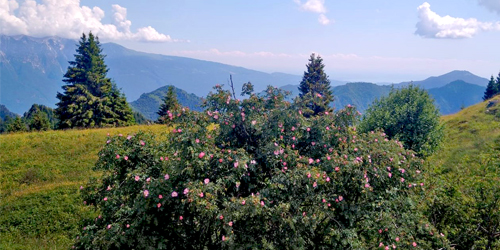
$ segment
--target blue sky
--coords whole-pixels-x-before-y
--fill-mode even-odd
[[[350,1],[332,0],[176,0],[135,1],[129,0],[42,0],[38,1],[12,0],[0,0],[0,33],[9,35],[22,34],[37,36],[55,35],[76,38],[83,32],[91,29],[100,36],[101,40],[114,42],[136,50],[161,54],[183,56],[225,63],[268,72],[282,72],[302,75],[310,53],[315,52],[322,56],[331,79],[354,81],[395,82],[406,80],[420,80],[429,76],[443,74],[455,69],[468,70],[485,78],[500,71],[500,51],[497,46],[500,39],[500,0],[354,0]]]

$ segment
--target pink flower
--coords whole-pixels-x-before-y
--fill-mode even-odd
[[[202,198],[204,197],[204,196],[203,192],[202,192],[198,195]]]
[[[317,182],[314,182],[313,185],[313,187],[317,187]]]
[[[323,201],[321,202],[326,203],[326,200],[324,199],[321,200]]]
[[[179,216],[179,219],[182,220],[183,220],[183,216]]]
[[[160,160],[163,161],[165,159],[162,157],[160,157]]]
[[[220,215],[219,218],[221,220],[223,220],[224,216],[222,215]]]
[[[102,200],[107,201],[109,199],[106,197]]]
[[[247,204],[246,203],[246,201],[244,200],[240,203],[243,205]]]
[[[120,157],[121,156],[117,154],[116,157],[116,159],[119,159]]]
[[[124,156],[124,160],[127,161],[128,160],[128,156]]]
[[[406,180],[403,178],[401,178],[401,182],[404,182]]]
[[[237,168],[238,166],[238,162],[234,162],[234,168]]]
[[[149,193],[149,192],[150,191],[146,190],[143,192],[145,197],[148,197]]]
[[[309,172],[307,175],[308,178],[311,178],[311,174]]]
[[[222,241],[225,241],[226,240],[224,234],[222,237]]]
[[[416,244],[418,243],[414,242],[411,244],[415,247],[418,245]]]
[[[306,130],[309,132],[310,130],[309,126]]]
[[[161,203],[158,203],[157,206],[157,208],[160,208],[161,207]]]
[[[232,227],[233,223],[231,220],[228,224],[228,225]]]
[[[393,177],[392,176],[392,173],[388,173],[389,178]]]
[[[343,196],[339,196],[338,198],[340,202],[341,201],[343,200]]]
[[[127,224],[126,227],[129,228],[130,228],[130,224]]]
[[[202,158],[206,155],[205,154],[204,152],[200,152],[198,157],[201,159]]]
[[[337,171],[337,172],[341,169],[339,167],[335,167],[335,171]]]
[[[424,183],[420,183],[420,186],[424,186]]]
[[[83,186],[80,186],[80,190],[83,190]]]
[[[395,240],[397,242],[399,242],[400,238],[399,240],[399,237],[396,237]]]
[[[160,193],[159,198],[160,199],[164,198],[163,197]]]
[[[265,205],[264,201],[261,201],[260,204],[262,207]]]
[[[139,181],[140,179],[140,177],[136,175],[134,179],[136,180],[134,181]]]
[[[208,184],[210,181],[207,177],[204,181],[205,184]]]
[[[166,174],[164,177],[165,180],[168,180],[169,178],[169,174]]]
[[[189,189],[187,188],[185,188],[183,192],[184,195],[187,195],[189,193]]]
[[[106,143],[108,144],[112,141],[109,140],[108,139]]]
[[[140,145],[144,146],[145,144],[146,143],[142,140],[140,140]]]
[[[172,198],[173,197],[177,197],[178,195],[178,193],[174,191],[171,193]]]
[[[327,177],[326,180],[328,183],[330,181],[330,177]]]
[[[314,162],[314,160],[310,158],[309,159],[309,164],[315,163]]]
[[[200,143],[200,140],[197,138],[195,141],[196,143]]]
[[[129,135],[127,136],[127,140],[129,140],[133,137],[130,135]]]
[[[148,182],[150,182],[151,178],[149,177],[145,180]]]
[[[110,223],[107,227],[107,229],[110,229],[112,226]]]

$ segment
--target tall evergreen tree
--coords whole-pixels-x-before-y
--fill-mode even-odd
[[[69,62],[70,66],[64,76],[63,81],[67,84],[62,87],[65,93],[58,93],[57,96],[59,103],[57,103],[56,114],[59,119],[59,128],[90,127],[117,126],[129,125],[134,123],[132,112],[125,98],[107,76],[108,69],[104,61],[105,56],[102,52],[98,38],[89,32],[88,38],[83,34],[76,49],[75,60]]]
[[[498,77],[496,81],[495,80],[495,79],[492,75],[489,81],[484,94],[483,100],[487,100],[491,98],[499,92],[499,86],[498,88],[500,77],[500,76]]]
[[[331,110],[329,104],[334,101],[333,94],[328,77],[324,71],[323,59],[319,55],[317,56],[313,53],[310,58],[308,64],[306,65],[307,69],[304,73],[303,78],[298,89],[299,89],[299,97],[295,99],[296,104],[301,108],[304,115],[307,116],[314,116]]]
[[[170,118],[167,117],[170,111],[170,114],[176,111],[180,108],[180,104],[179,104],[177,99],[177,95],[173,86],[169,86],[167,93],[163,100],[163,103],[160,105],[159,110],[157,113],[159,116],[157,123],[164,123],[165,120]]]

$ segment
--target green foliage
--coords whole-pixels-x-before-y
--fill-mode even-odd
[[[439,121],[440,118],[439,113],[427,91],[413,85],[400,89],[393,89],[388,96],[375,101],[368,109],[364,116],[360,126],[361,131],[366,132],[382,129],[386,133],[389,138],[401,141],[406,149],[416,151],[419,155],[424,156],[430,155],[438,146],[442,137],[442,127]]]
[[[28,112],[24,113],[23,118],[26,120],[30,130],[45,131],[50,129],[54,129],[57,123],[57,119],[55,118],[54,111],[52,108],[43,105],[33,104],[31,108],[30,108]]]
[[[159,117],[157,121],[158,123],[162,124],[166,123],[165,121],[170,119],[171,121],[172,119],[172,112],[177,112],[180,108],[181,107],[179,103],[178,102],[176,94],[174,91],[174,87],[173,86],[169,86],[168,90],[163,100],[163,103],[161,104],[157,113]]]
[[[7,132],[24,132],[28,131],[28,127],[24,120],[21,117],[17,116],[15,118],[11,119],[8,120],[7,125]]]
[[[495,79],[492,75],[489,82],[488,83],[486,90],[485,89],[483,100],[487,100],[491,98],[500,92],[500,74],[499,72],[499,76],[495,82]]]
[[[149,124],[150,122],[150,120],[149,120],[142,115],[141,113],[137,112],[133,112],[134,120],[135,120],[137,124],[141,125],[142,124]]]
[[[304,74],[303,78],[299,86],[299,98],[295,99],[296,104],[303,110],[303,114],[307,117],[314,116],[327,112],[331,112],[331,108],[329,106],[330,102],[333,102],[333,95],[328,77],[324,71],[324,66],[322,58],[318,55],[317,57],[313,52],[310,57],[309,62],[306,66],[307,70]]]
[[[417,203],[411,198],[421,196],[424,189],[421,173],[422,161],[404,149],[400,143],[386,139],[382,133],[359,134],[351,125],[357,122],[357,111],[352,107],[320,116],[304,117],[300,111],[284,100],[281,90],[269,87],[264,95],[251,95],[243,101],[232,99],[230,92],[217,85],[214,92],[206,98],[206,112],[197,114],[187,113],[174,117],[171,132],[162,139],[150,133],[110,137],[100,153],[95,169],[103,172],[102,178],[92,180],[82,193],[85,203],[96,207],[99,214],[95,219],[84,221],[81,232],[75,243],[77,249],[333,249],[372,249],[395,246],[399,248],[434,249],[447,246],[446,241],[432,226],[426,225],[424,217],[416,209]]]
[[[115,84],[106,76],[108,69],[104,62],[104,56],[98,38],[89,32],[88,40],[84,33],[79,42],[79,46],[76,51],[75,61],[71,61],[63,80],[67,84],[63,86],[64,94],[58,93],[57,96],[59,103],[57,103],[56,113],[59,119],[59,128],[89,127],[120,126],[130,125],[134,124],[133,115],[124,95],[120,93]]]

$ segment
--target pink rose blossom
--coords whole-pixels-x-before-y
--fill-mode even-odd
[[[233,223],[231,220],[228,224],[228,225],[232,227]]]
[[[246,201],[244,200],[240,203],[243,205],[247,204],[246,203]]]
[[[160,208],[161,207],[161,203],[158,203],[157,206],[157,208]]]
[[[200,152],[198,157],[201,159],[202,158],[206,155],[205,154],[204,152]]]
[[[120,157],[121,156],[117,154],[116,157],[116,159],[119,159]]]
[[[165,180],[168,180],[170,178],[169,175],[170,174],[166,174],[164,177]]]
[[[202,198],[204,197],[204,196],[203,192],[202,192],[198,195]]]
[[[145,197],[148,197],[149,193],[149,192],[150,191],[146,190],[143,192]]]
[[[171,193],[172,198],[173,197],[177,197],[178,195],[178,193],[174,191]]]
[[[183,220],[183,216],[179,216],[179,219],[182,220]]]
[[[136,175],[135,177],[135,181],[139,181],[140,179],[140,177]]]

